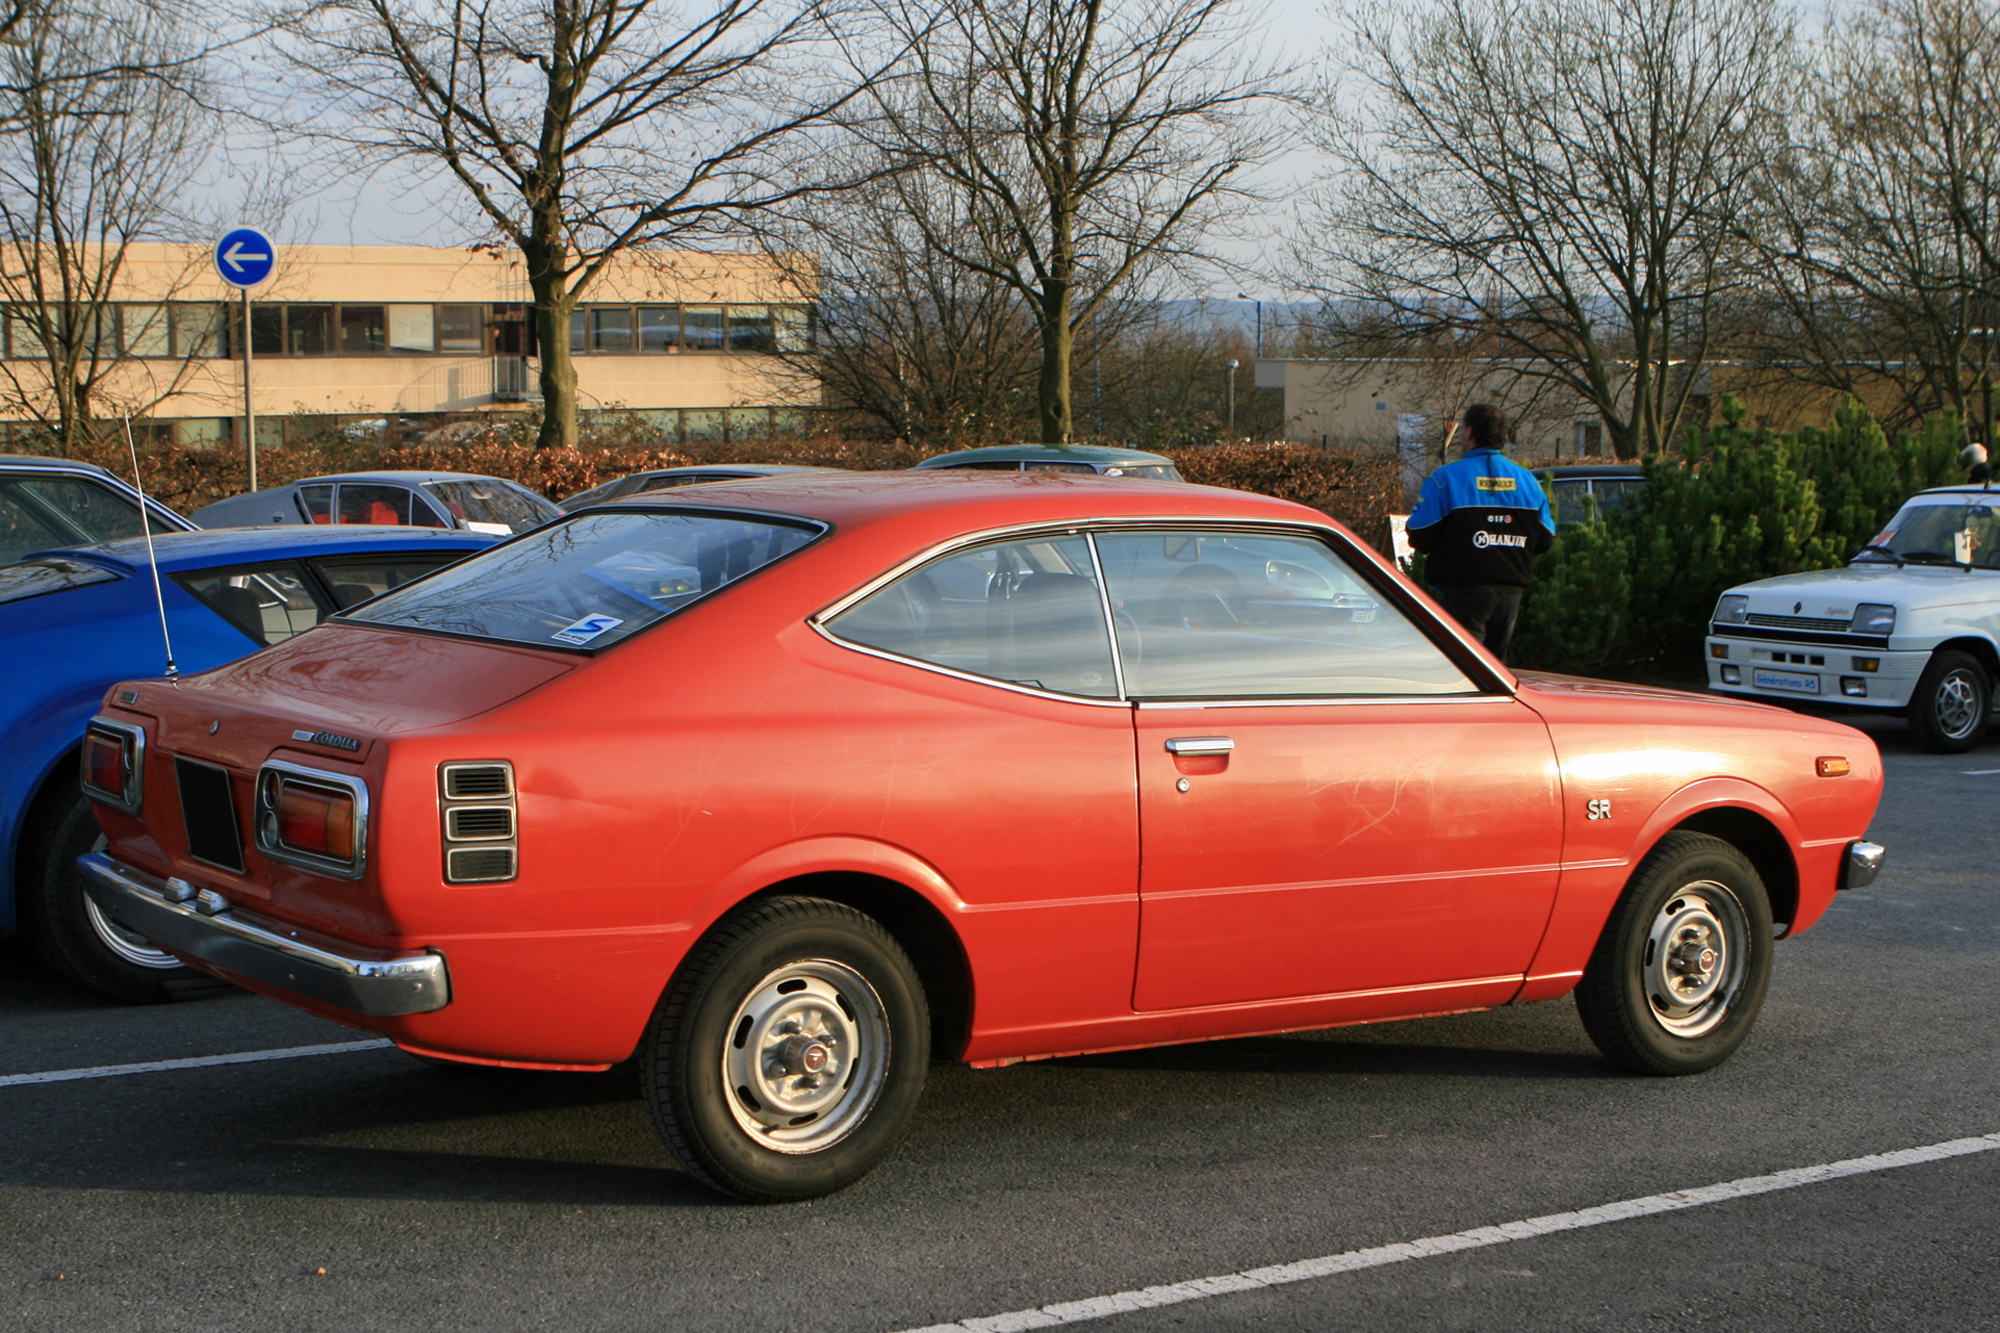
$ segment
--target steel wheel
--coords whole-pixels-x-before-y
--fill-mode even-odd
[[[166,971],[181,969],[185,966],[174,956],[158,948],[150,941],[107,918],[95,902],[86,897],[84,901],[85,914],[89,925],[102,946],[119,960],[136,967]],[[101,850],[106,840],[100,839],[94,850]]]
[[[1748,926],[1740,903],[1726,886],[1704,879],[1684,887],[1663,904],[1648,935],[1643,966],[1643,984],[1656,1021],[1669,1032],[1684,1039],[1702,1036],[1724,1021],[1742,986]]]
[[[877,992],[858,971],[834,960],[814,959],[786,965],[769,973],[737,1009],[722,1056],[724,1086],[734,1091],[730,1106],[737,1124],[764,1148],[787,1153],[817,1152],[842,1140],[864,1119],[880,1094],[889,1062],[891,1035],[888,1016]]]
[[[907,953],[880,922],[846,905],[808,897],[777,896],[753,900],[712,928],[688,953],[663,996],[641,1047],[641,1084],[659,1136],[691,1175],[717,1190],[754,1203],[812,1198],[843,1188],[867,1173],[900,1136],[921,1094],[930,1055],[929,1015],[920,981]]]
[[[1749,1035],[1768,987],[1773,929],[1768,897],[1756,869],[1737,848],[1717,838],[1686,831],[1669,832],[1641,862],[1607,922],[1575,994],[1579,1013],[1590,1037],[1609,1060],[1635,1072],[1672,1075],[1699,1072],[1725,1061]]]

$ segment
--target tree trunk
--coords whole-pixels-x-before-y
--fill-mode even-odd
[[[1039,315],[1042,355],[1039,383],[1039,412],[1042,443],[1063,446],[1072,441],[1071,363],[1074,337],[1070,320],[1070,286],[1065,282],[1051,281],[1042,288]]]
[[[567,288],[558,257],[542,253],[528,255],[530,289],[533,295],[539,370],[538,378],[542,399],[542,419],[536,442],[537,449],[557,448],[572,449],[578,447],[577,400],[577,377],[569,340],[569,323],[578,297]]]

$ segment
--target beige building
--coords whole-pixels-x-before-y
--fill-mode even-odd
[[[274,275],[250,294],[251,394],[260,445],[331,426],[366,432],[396,422],[413,429],[530,410],[539,398],[529,293],[522,261],[515,256],[416,246],[280,246]],[[809,297],[765,258],[743,255],[647,252],[624,257],[592,284],[569,329],[583,411],[632,411],[665,440],[738,438],[792,426],[819,401],[819,384],[783,354],[806,349],[812,332]],[[216,276],[206,247],[133,246],[96,335],[99,361],[110,365],[97,392],[100,415],[120,412],[189,444],[241,438],[244,411],[241,295]],[[26,405],[47,391],[47,365],[30,323],[9,313],[0,352],[0,421],[32,419]]]

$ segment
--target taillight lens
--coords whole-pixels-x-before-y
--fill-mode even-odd
[[[350,793],[279,778],[275,808],[279,840],[288,848],[335,860],[351,862],[354,858],[355,802]]]
[[[367,787],[362,779],[277,760],[267,761],[258,775],[256,832],[259,849],[268,857],[349,879],[360,879],[365,871],[369,813]]]
[[[113,737],[94,732],[86,737],[83,757],[84,777],[89,786],[103,793],[123,798],[126,784],[127,758],[127,746],[123,737]]]
[[[133,724],[100,717],[88,723],[81,751],[81,782],[86,793],[94,799],[129,813],[138,814],[142,797],[145,738],[143,729]]]

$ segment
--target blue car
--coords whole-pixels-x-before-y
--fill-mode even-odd
[[[0,650],[6,663],[0,694],[0,933],[23,933],[52,968],[86,987],[129,1002],[155,1000],[209,985],[208,979],[104,918],[87,898],[73,864],[100,836],[79,787],[79,750],[86,726],[112,683],[166,672],[159,604],[163,602],[176,663],[183,675],[211,669],[309,629],[327,617],[495,543],[497,536],[459,530],[360,526],[302,526],[155,533],[161,593],[157,603],[142,537],[37,552],[0,568]]]

